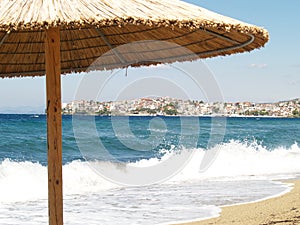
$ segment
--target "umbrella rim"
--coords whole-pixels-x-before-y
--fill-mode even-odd
[[[89,27],[101,28],[113,26],[124,27],[124,26],[133,25],[137,26],[140,25],[151,27],[169,27],[173,30],[175,27],[182,28],[187,28],[191,30],[200,29],[217,29],[221,31],[229,32],[232,30],[243,33],[247,33],[257,35],[261,35],[268,40],[269,34],[265,28],[249,24],[239,21],[241,23],[229,23],[218,21],[202,19],[190,19],[186,20],[170,19],[160,19],[156,20],[141,18],[125,17],[127,18],[116,17],[113,19],[105,19],[99,20],[93,19],[81,21],[82,20],[76,20],[69,22],[59,20],[55,20],[51,22],[43,21],[45,22],[39,22],[35,21],[24,23],[25,22],[13,23],[0,23],[0,32],[5,32],[9,33],[12,31],[39,31],[51,28],[52,27],[60,27],[60,29],[77,29]]]

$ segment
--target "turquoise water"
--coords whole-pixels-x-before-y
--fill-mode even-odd
[[[63,116],[63,160],[65,224],[157,224],[215,216],[220,212],[219,206],[253,201],[279,194],[287,190],[288,186],[273,180],[293,178],[300,174],[300,149],[298,145],[300,141],[300,119],[268,118],[152,117],[95,117],[85,116],[79,117]],[[45,115],[11,115],[1,114],[0,122],[0,224],[47,224],[47,158],[46,119]],[[200,169],[203,162],[207,166],[204,171]]]
[[[0,114],[0,162],[7,158],[16,161],[25,161],[38,162],[44,165],[47,165],[47,154],[46,149],[47,145],[46,134],[46,119],[45,115],[12,115]],[[227,143],[233,140],[250,145],[255,143],[260,145],[271,151],[279,147],[289,148],[294,144],[300,142],[300,119],[293,118],[220,118],[219,119],[226,130],[222,139],[214,144]],[[159,150],[164,149],[169,150],[174,148],[179,149],[183,147],[179,142],[181,135],[181,117],[161,117],[168,127],[162,129],[166,131],[165,138],[154,148],[148,151],[137,151],[131,149],[120,142],[119,138],[116,134],[112,126],[111,117],[95,117],[95,121],[100,138],[107,149],[120,161],[129,162],[140,160],[145,158],[148,159],[159,155]],[[80,152],[75,140],[72,123],[72,116],[63,116],[63,160],[64,164],[75,160],[84,158]],[[129,117],[129,127],[137,139],[145,139],[151,135],[149,123],[154,117]],[[199,132],[197,140],[193,140],[193,146],[200,148],[207,149],[212,127],[212,118],[196,118],[199,122]],[[123,116],[115,119],[120,122],[116,125],[122,125]],[[190,120],[195,120],[195,117]],[[161,132],[156,135],[161,135]],[[189,146],[189,143],[184,144]]]

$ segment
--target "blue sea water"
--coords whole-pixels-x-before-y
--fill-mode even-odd
[[[275,180],[297,177],[300,173],[300,149],[298,145],[300,141],[300,119],[292,118],[274,118],[240,117],[236,118],[194,117],[121,117],[63,116],[63,160],[65,224],[159,224],[177,221],[185,221],[219,215],[221,205],[235,204],[263,199],[286,191],[288,186]],[[0,114],[0,224],[47,224],[47,156],[46,115],[16,115]],[[206,166],[204,170],[200,170],[203,162]]]

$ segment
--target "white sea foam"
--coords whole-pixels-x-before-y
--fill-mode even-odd
[[[0,202],[7,202],[28,201],[47,198],[47,168],[38,163],[26,162],[14,162],[7,159],[0,163]]]
[[[188,154],[187,151],[193,151],[193,156],[180,172],[176,174],[169,180],[164,183],[193,181],[191,182],[210,179],[219,180],[233,180],[240,179],[244,180],[251,179],[278,179],[290,178],[300,173],[300,148],[296,143],[287,149],[282,147],[276,148],[272,152],[257,144],[247,144],[234,141],[223,144],[213,147],[218,149],[218,154],[210,167],[204,172],[199,172],[199,166],[205,153],[204,149],[184,150],[180,154]],[[25,201],[29,200],[42,199],[47,197],[46,189],[47,185],[47,168],[38,163],[26,162],[15,162],[7,159],[0,163],[0,201]],[[90,165],[96,162],[74,161],[63,166],[64,186],[66,194],[82,194],[121,187],[115,184],[100,176],[98,172]],[[143,159],[134,163],[128,163],[127,165],[133,165],[137,167],[148,167],[160,163],[165,160],[170,160],[175,155],[173,151],[162,150],[165,155],[161,158]],[[110,164],[103,162],[98,162],[99,166],[107,167],[108,171],[119,167],[109,167]],[[118,170],[119,173],[126,173],[126,163],[122,169]],[[11,197],[9,193],[14,193]]]
[[[200,172],[199,167],[205,153],[204,149],[183,150],[180,154],[188,154],[187,151],[193,151],[193,156],[183,169],[169,180],[162,183],[149,186],[137,187],[122,187],[101,177],[89,162],[74,161],[63,166],[65,209],[65,224],[105,224],[109,225],[122,224],[152,224],[165,223],[169,221],[187,220],[215,216],[219,213],[218,205],[225,205],[253,201],[275,195],[286,190],[287,186],[272,182],[272,179],[293,177],[300,174],[300,148],[296,143],[289,148],[279,147],[271,151],[255,143],[251,144],[233,141],[213,147],[218,149],[218,154],[210,167],[205,172]],[[7,159],[0,163],[0,224],[23,224],[20,222],[28,220],[32,224],[47,224],[47,168],[38,163],[26,162],[15,162]],[[155,158],[142,160],[131,164],[140,167],[152,166],[166,159],[171,160],[174,152],[166,152],[161,159]],[[109,166],[104,162],[95,162],[105,166]]]
[[[205,171],[199,173],[199,164],[202,160],[206,150],[200,149],[194,150],[195,152],[194,156],[184,169],[172,179],[178,181],[190,179],[227,179],[231,180],[236,179],[285,179],[294,177],[296,174],[300,174],[300,148],[296,143],[289,148],[279,147],[271,151],[262,146],[255,143],[250,144],[237,142],[238,141],[231,141],[228,143],[222,144],[214,147],[214,149],[217,153],[217,155],[213,161],[212,165]]]

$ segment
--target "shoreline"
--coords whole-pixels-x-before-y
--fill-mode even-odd
[[[300,117],[293,117],[275,116],[257,116],[237,115],[186,115],[182,114],[174,115],[163,115],[143,114],[124,114],[108,115],[88,114],[61,114],[64,116],[85,116],[104,117],[182,117],[201,118],[258,118],[277,119],[300,119]],[[37,114],[40,115],[47,115],[45,114]],[[36,115],[34,114],[27,114],[30,115]]]
[[[214,217],[197,219],[190,221],[171,222],[170,224],[175,225],[245,225],[273,225],[271,224],[289,225],[300,224],[300,180],[288,180],[286,181],[281,181],[289,186],[287,190],[276,195],[272,196],[266,198],[251,202],[237,204],[231,205],[221,206],[221,212],[218,216]]]
[[[186,115],[182,114],[174,115],[163,115],[143,114],[128,114],[112,115],[108,115],[88,114],[71,114],[63,113],[60,115],[65,116],[83,116],[104,117],[179,117],[177,118],[181,117],[202,118],[254,118],[265,119],[263,118],[270,119],[300,119],[300,117],[277,116],[258,116],[238,115]],[[6,113],[0,112],[0,115],[19,115],[40,116],[46,116],[46,114],[44,113]]]

